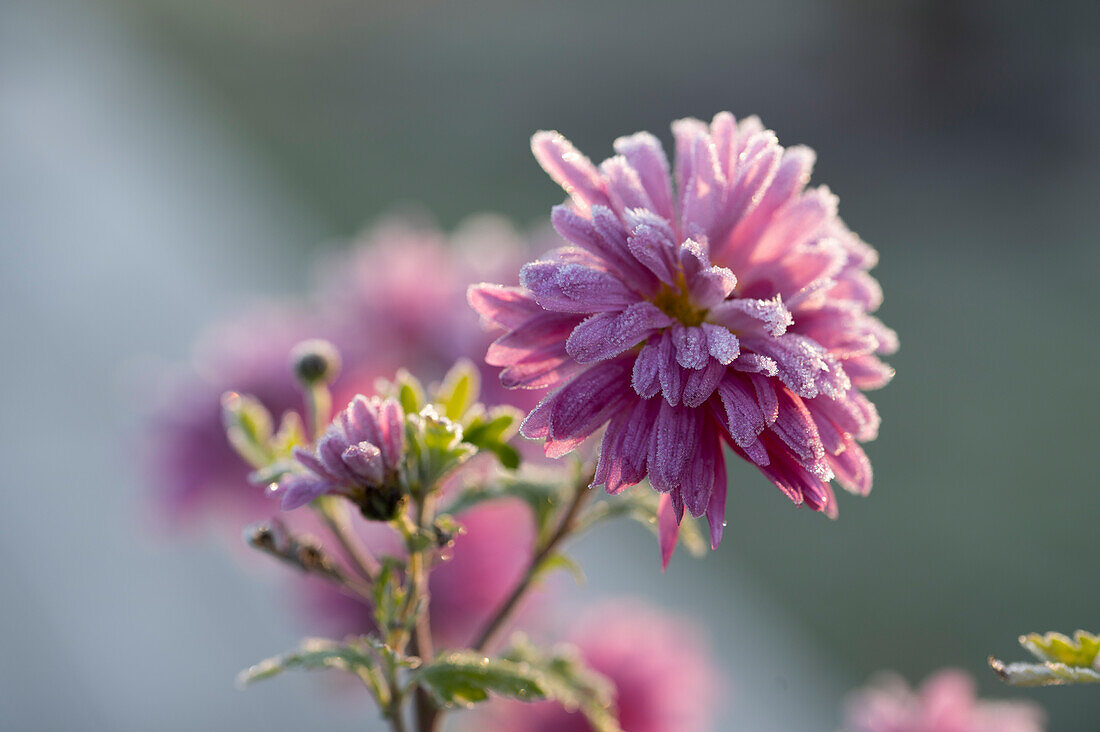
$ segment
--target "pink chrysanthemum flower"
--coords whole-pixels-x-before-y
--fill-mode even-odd
[[[871,488],[871,466],[859,443],[875,438],[880,420],[863,391],[885,385],[894,373],[876,356],[896,350],[896,336],[869,313],[880,305],[881,291],[869,272],[877,255],[836,216],[836,198],[825,188],[805,189],[814,157],[806,147],[783,149],[755,117],[738,122],[721,112],[709,126],[691,118],[674,123],[676,196],[665,155],[655,137],[643,132],[614,141],[617,154],[596,167],[557,132],[540,132],[532,139],[533,152],[545,170],[571,195],[571,201],[553,209],[553,226],[569,244],[522,268],[520,288],[481,284],[470,289],[469,301],[485,320],[508,331],[488,349],[487,363],[503,367],[501,382],[510,387],[555,389],[525,420],[523,435],[544,440],[547,456],[564,455],[606,424],[595,481],[614,493],[647,477],[663,496],[665,557],[684,510],[709,519],[713,546],[721,539],[726,489],[722,442],[758,468],[796,503],[836,515],[831,479],[861,495]]]
[[[396,400],[358,395],[334,419],[313,450],[294,447],[294,457],[305,471],[291,473],[269,489],[269,494],[280,497],[283,510],[294,510],[325,494],[344,496],[373,514],[385,506],[394,507],[401,496],[398,473],[404,454],[405,430],[405,413]]]
[[[911,690],[903,680],[891,675],[882,677],[871,685],[854,693],[848,703],[844,732],[1042,732],[1046,723],[1041,708],[1030,702],[983,701],[976,698],[974,682],[964,671],[944,670],[927,679],[918,691]]]
[[[616,716],[624,732],[702,732],[709,729],[717,700],[719,673],[706,653],[706,645],[688,620],[665,615],[642,605],[637,601],[623,602],[604,602],[587,612],[575,625],[567,640],[576,647],[587,666],[605,676],[614,688]],[[497,702],[477,724],[477,728],[513,732],[591,732],[591,727],[581,713],[567,711],[555,702]]]

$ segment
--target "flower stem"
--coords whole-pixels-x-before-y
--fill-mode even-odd
[[[321,496],[315,500],[318,513],[339,544],[346,558],[354,568],[368,583],[372,583],[380,568],[378,562],[355,534],[350,523],[346,505],[339,498],[331,496]]]
[[[591,492],[589,486],[592,479],[592,473],[585,471],[575,485],[572,499],[554,532],[541,548],[536,551],[519,582],[505,602],[485,626],[473,645],[473,649],[478,652],[483,652],[501,630],[532,583],[544,561],[551,556],[558,545],[572,533],[577,515]]]

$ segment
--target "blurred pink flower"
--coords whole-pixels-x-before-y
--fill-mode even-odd
[[[1038,705],[1025,701],[986,701],[977,699],[973,679],[963,671],[943,670],[928,678],[917,691],[911,690],[902,678],[891,675],[883,675],[864,688],[852,694],[848,702],[844,732],[1040,732],[1044,729],[1045,717]]]
[[[318,337],[332,341],[341,352],[344,370],[333,385],[334,404],[345,404],[358,392],[373,394],[375,379],[404,367],[426,380],[440,377],[459,357],[468,357],[490,374],[480,358],[490,341],[465,303],[465,289],[471,281],[515,271],[525,246],[521,237],[497,217],[483,216],[469,220],[448,237],[429,225],[402,220],[387,220],[360,236],[351,251],[332,256],[318,270],[315,292],[302,300],[269,305],[213,327],[203,338],[192,369],[164,394],[155,395],[157,404],[147,424],[147,472],[160,512],[174,525],[208,521],[229,527],[234,540],[242,522],[271,516],[277,506],[264,501],[262,489],[247,484],[248,468],[226,442],[221,420],[220,397],[227,389],[259,398],[277,419],[283,411],[304,406],[289,363],[291,347],[303,339]],[[527,410],[537,401],[533,395],[505,391],[494,376],[483,378],[483,400],[490,404],[511,403]]]
[[[690,621],[658,612],[635,600],[607,601],[587,611],[571,629],[566,640],[577,648],[588,666],[608,678],[614,687],[618,721],[625,732],[702,732],[710,728],[717,705],[721,674],[708,656],[706,644]],[[567,711],[555,702],[528,703],[498,700],[469,728],[501,732],[591,732],[591,727],[580,713]]]
[[[871,466],[859,443],[876,437],[879,416],[862,391],[886,385],[894,372],[877,357],[897,349],[896,335],[871,315],[881,302],[881,289],[869,273],[878,255],[838,218],[836,197],[824,187],[806,189],[815,155],[806,147],[783,148],[755,116],[738,122],[728,113],[719,113],[710,124],[691,118],[673,123],[676,156],[673,172],[658,140],[646,132],[615,140],[616,155],[595,166],[557,132],[538,132],[531,147],[541,166],[572,198],[553,210],[552,224],[568,245],[522,267],[522,288],[483,284],[470,289],[470,303],[489,323],[508,331],[489,348],[486,361],[503,368],[501,381],[512,388],[556,389],[525,420],[523,435],[544,440],[548,457],[564,455],[606,424],[594,483],[614,493],[647,478],[662,496],[662,545],[667,563],[683,511],[708,518],[713,547],[721,541],[727,485],[722,443],[755,466],[797,504],[835,516],[837,509],[830,479],[860,495],[871,489]]]

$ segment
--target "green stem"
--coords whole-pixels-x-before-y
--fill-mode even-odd
[[[501,630],[534,580],[543,562],[550,557],[558,545],[572,533],[579,512],[587,498],[592,492],[589,486],[592,479],[591,473],[584,471],[582,479],[575,484],[573,497],[555,531],[541,548],[537,550],[516,587],[493,617],[489,620],[473,645],[473,649],[478,652],[483,652]]]

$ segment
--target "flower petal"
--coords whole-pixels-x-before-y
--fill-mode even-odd
[[[635,346],[660,329],[672,324],[673,320],[650,302],[643,301],[632,305],[621,312],[611,312],[597,313],[576,326],[569,337],[566,346],[567,352],[582,364],[609,359]]]
[[[561,312],[584,313],[621,309],[637,301],[639,297],[627,288],[623,282],[610,273],[575,263],[555,261],[537,261],[525,265],[521,271],[521,283],[533,294],[539,305],[548,310]]]
[[[582,211],[586,211],[593,205],[608,205],[609,201],[605,193],[603,180],[590,160],[576,149],[569,140],[556,131],[540,131],[534,134],[531,141],[531,149],[539,163],[549,176],[567,192]]]

